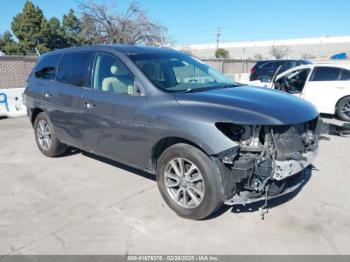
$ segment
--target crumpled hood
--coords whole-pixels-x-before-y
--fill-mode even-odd
[[[309,121],[316,118],[319,114],[312,104],[300,98],[275,90],[250,86],[238,86],[238,87],[218,89],[208,91],[188,93],[181,93],[176,95],[176,99],[180,105],[191,107],[191,112],[197,111],[210,117],[215,118],[215,121],[230,121],[240,124],[286,125],[289,124],[295,124]]]

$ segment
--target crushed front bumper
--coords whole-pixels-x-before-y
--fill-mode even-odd
[[[301,189],[306,183],[309,179],[311,175],[311,169],[306,168],[296,176],[294,177],[286,178],[291,180],[287,182],[286,188],[280,193],[280,194],[272,196],[267,196],[264,194],[258,197],[253,198],[248,196],[247,194],[237,194],[233,196],[234,197],[225,201],[225,205],[231,205],[229,206],[238,205],[246,205],[259,202],[273,199],[282,197],[286,195],[294,193]]]
[[[318,154],[318,150],[314,150],[316,151],[311,151],[303,154],[304,159],[300,160],[294,160],[280,161],[276,160],[276,164],[275,171],[272,177],[273,179],[278,180],[282,180],[286,178],[296,174],[302,171],[303,170],[312,163]]]

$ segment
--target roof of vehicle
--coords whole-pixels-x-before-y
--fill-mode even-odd
[[[316,63],[312,65],[316,66],[329,67],[334,67],[341,68],[350,69],[350,64],[332,63]]]
[[[57,53],[75,51],[96,51],[102,49],[113,49],[118,51],[126,55],[135,55],[148,53],[167,53],[171,52],[178,53],[178,52],[174,50],[169,48],[159,47],[139,46],[133,45],[125,45],[108,44],[104,45],[90,45],[77,47],[73,47],[61,49],[58,49],[54,51],[50,52],[50,54]]]
[[[283,61],[281,62],[286,61],[306,61],[310,62],[309,60],[305,59],[269,59],[267,60],[263,60],[256,62],[259,63],[272,62],[279,61]]]
[[[334,67],[339,68],[350,69],[350,64],[346,64],[324,63],[315,63],[313,64],[302,65],[300,66],[294,67],[288,70],[288,71],[292,70],[297,69],[309,68],[317,66],[320,67]]]

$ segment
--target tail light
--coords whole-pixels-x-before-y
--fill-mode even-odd
[[[254,67],[251,69],[251,73],[255,73],[256,72],[256,68]]]

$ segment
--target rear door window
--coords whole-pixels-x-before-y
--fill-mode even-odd
[[[340,79],[342,81],[350,81],[350,70],[343,69],[341,74]]]
[[[340,72],[341,74],[341,70],[340,68],[332,67],[315,67],[312,79],[309,81],[335,81],[339,80]]]
[[[37,78],[41,79],[50,80],[54,78],[57,64],[60,57],[60,55],[58,54],[56,55],[48,55],[41,58],[34,70],[34,76]]]
[[[76,86],[81,87],[87,86],[87,81],[88,67],[90,59],[90,54],[86,52],[82,52],[80,53],[72,53],[64,54],[59,63],[58,67],[56,80],[59,82]]]

